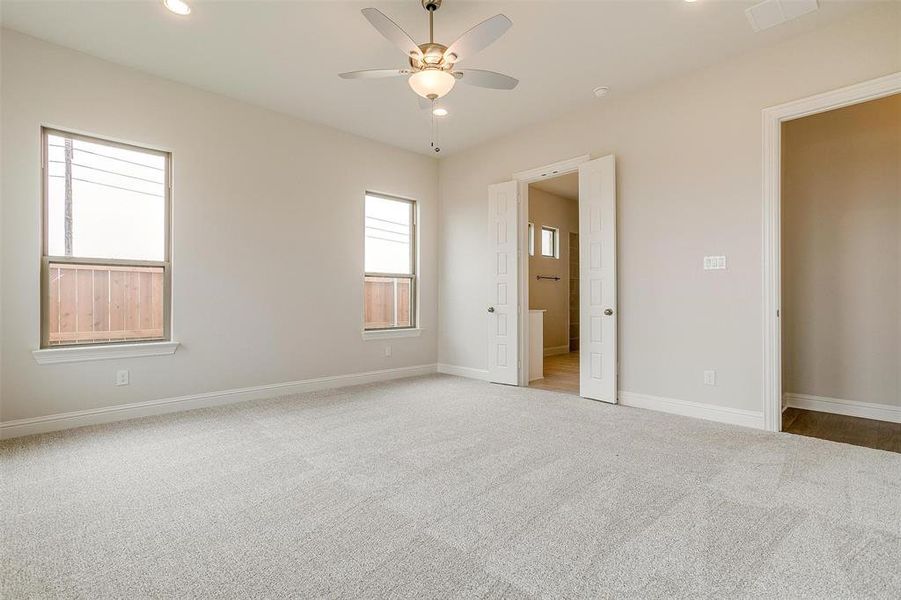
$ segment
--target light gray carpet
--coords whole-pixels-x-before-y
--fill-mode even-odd
[[[433,376],[130,421],[2,443],[2,598],[530,598],[898,598],[901,587],[901,455],[785,434],[774,434],[589,401],[552,392],[498,386],[446,376]]]

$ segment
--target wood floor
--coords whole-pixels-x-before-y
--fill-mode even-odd
[[[787,408],[783,414],[783,431],[833,441],[871,448],[901,453],[901,424],[860,418],[793,408]]]
[[[544,357],[544,378],[536,380],[530,383],[530,387],[550,390],[561,391],[575,394],[579,394],[579,353],[574,351],[569,353]]]

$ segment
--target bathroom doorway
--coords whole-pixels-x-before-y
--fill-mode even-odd
[[[616,185],[615,156],[611,154],[594,159],[584,155],[542,167],[514,173],[512,180],[488,186],[489,245],[491,252],[492,273],[489,280],[488,329],[488,381],[501,384],[527,386],[531,380],[544,379],[544,323],[530,326],[530,320],[538,318],[539,313],[530,312],[530,290],[539,283],[554,282],[566,293],[552,295],[559,304],[565,327],[554,330],[547,343],[548,355],[553,357],[556,351],[578,361],[578,394],[582,397],[610,403],[617,403],[616,228]],[[573,203],[577,209],[577,238],[569,238],[569,227],[533,220],[528,212],[531,184],[550,181],[571,173],[577,174],[577,195]],[[570,239],[578,242],[578,353],[570,352],[569,313],[570,274],[568,268]],[[541,267],[559,269],[559,275],[530,272],[530,259],[534,255],[553,260],[541,262]],[[535,309],[541,310],[542,301],[533,299]],[[533,373],[536,363],[541,369],[540,377]],[[533,342],[533,331],[542,339]]]
[[[527,235],[529,255],[528,260],[529,351],[530,359],[529,386],[539,388],[578,394],[580,381],[579,330],[579,186],[578,171],[531,183],[528,188],[528,211],[529,219]]]

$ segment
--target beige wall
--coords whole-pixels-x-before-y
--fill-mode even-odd
[[[2,276],[2,405],[0,419],[10,420],[190,394],[436,362],[437,169],[435,160],[120,67],[3,29],[2,34]],[[42,124],[171,149],[174,162],[173,233],[173,333],[182,346],[174,356],[38,366],[30,354],[39,344],[40,176],[39,132]],[[380,341],[362,341],[363,193],[368,188],[420,200],[422,337]],[[130,368],[131,386],[115,387],[115,371]],[[393,356],[385,358],[384,345],[391,343]]]
[[[901,297],[899,293],[899,244],[901,225],[901,94],[789,122],[783,125],[782,255],[783,275],[783,388],[787,392],[901,406],[898,369],[901,364]]]
[[[546,309],[544,316],[544,348],[569,347],[569,232],[578,232],[578,201],[566,199],[529,186],[529,221],[535,224],[535,255],[529,258],[529,309]],[[540,232],[543,225],[558,228],[560,233],[560,258],[541,257],[541,237]],[[538,274],[561,277],[559,281],[545,280],[535,280]]]
[[[440,311],[439,362],[483,370],[487,367],[486,306],[490,294],[486,211],[487,185],[511,179],[515,172],[587,153],[594,157],[617,154],[618,205],[618,282],[620,390],[762,412],[762,296],[761,109],[901,70],[901,3],[886,3],[850,19],[684,77],[621,98],[615,91],[591,108],[521,130],[512,135],[444,158],[440,163]],[[727,271],[703,272],[703,255],[727,255]],[[704,369],[717,370],[717,386],[703,386]]]
[[[887,3],[849,20],[621,98],[614,93],[589,108],[436,161],[114,65],[8,31],[2,31],[0,237],[0,419],[9,420],[224,389],[433,362],[440,362],[479,369],[486,368],[488,279],[486,207],[487,185],[509,179],[517,171],[582,154],[617,153],[620,389],[754,410],[761,410],[761,108],[901,70],[901,3]],[[184,346],[173,356],[38,367],[30,354],[39,342],[39,128],[42,123],[172,149],[175,167],[173,283],[174,335]],[[421,199],[421,337],[391,341],[393,357],[384,357],[384,343],[361,341],[362,193],[366,187]],[[704,274],[703,254],[727,254],[729,270]],[[131,369],[131,386],[115,387],[112,380],[117,368]],[[718,386],[701,386],[702,369],[718,369]]]

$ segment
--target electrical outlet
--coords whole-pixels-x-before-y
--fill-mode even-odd
[[[391,346],[386,344],[384,352],[386,358],[387,357],[391,357],[392,353]]]
[[[705,370],[703,373],[704,384],[713,386],[716,385],[716,372],[713,370]]]
[[[129,370],[119,370],[116,374],[116,385],[119,386],[129,385]]]

